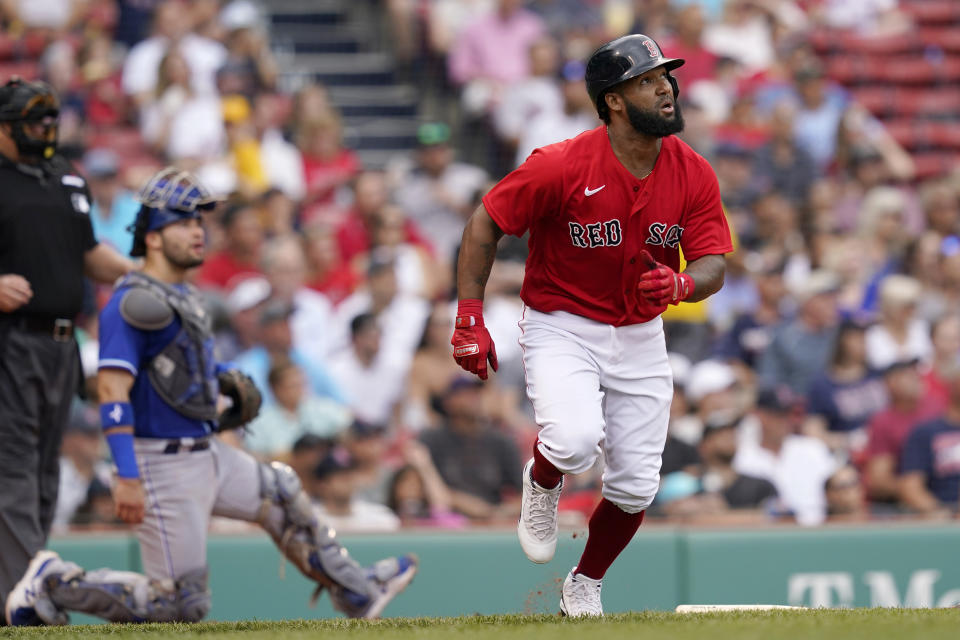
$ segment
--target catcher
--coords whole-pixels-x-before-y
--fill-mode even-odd
[[[87,571],[47,550],[39,552],[6,600],[5,615],[10,625],[67,624],[69,611],[79,611],[117,622],[200,621],[211,608],[206,550],[207,529],[212,514],[259,523],[271,536],[284,555],[306,576],[329,590],[335,608],[350,617],[377,618],[389,601],[409,584],[417,570],[417,559],[411,555],[388,558],[365,568],[356,563],[317,516],[293,469],[280,463],[265,464],[211,436],[215,433],[240,427],[257,415],[262,397],[248,376],[214,361],[210,320],[193,288],[185,282],[186,271],[203,263],[205,243],[200,213],[216,206],[212,197],[193,175],[168,168],[155,175],[139,193],[141,208],[135,223],[132,256],[145,258],[143,268],[121,279],[100,317],[100,353],[98,381],[102,426],[117,469],[113,492],[117,517],[136,527],[145,575],[107,569]],[[233,404],[218,416],[218,401],[223,394]]]

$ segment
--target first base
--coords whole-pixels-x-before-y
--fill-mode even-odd
[[[798,610],[805,609],[805,607],[779,605],[761,604],[725,605],[686,604],[677,606],[675,611],[678,613],[703,613],[733,611],[756,611],[779,610]]]

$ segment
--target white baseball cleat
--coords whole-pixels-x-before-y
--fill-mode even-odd
[[[558,504],[563,482],[553,489],[545,489],[536,484],[531,477],[531,471],[534,461],[531,457],[523,470],[521,514],[518,523],[518,537],[522,548],[528,559],[535,563],[546,563],[552,559],[556,550],[558,534]]]
[[[9,593],[5,603],[5,617],[8,625],[15,626],[63,625],[69,622],[67,614],[56,607],[47,595],[45,580],[56,573],[62,572],[64,564],[56,552],[44,550],[37,553],[31,561],[24,575]]]
[[[566,578],[562,587],[561,594],[560,609],[563,614],[570,617],[603,617],[601,598],[602,581],[592,579],[581,574],[574,574],[572,570]]]

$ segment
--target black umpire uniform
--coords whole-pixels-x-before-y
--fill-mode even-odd
[[[60,444],[72,399],[79,385],[80,367],[73,322],[83,303],[85,255],[97,245],[89,216],[91,199],[85,182],[67,161],[55,154],[58,100],[46,84],[13,80],[0,88],[0,124],[4,124],[6,149],[16,148],[13,158],[0,151],[0,276],[14,274],[25,279],[33,293],[27,302],[10,311],[0,310],[0,604],[22,576],[32,556],[46,545],[58,493]]]

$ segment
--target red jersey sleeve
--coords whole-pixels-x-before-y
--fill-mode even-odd
[[[699,188],[693,187],[691,202],[684,215],[683,230],[681,238],[681,246],[685,260],[692,261],[705,255],[729,253],[733,251],[730,230],[722,206],[718,182],[715,173],[706,161],[702,160],[700,175],[692,179],[700,181]]]
[[[563,176],[560,154],[536,149],[523,164],[505,177],[482,198],[484,207],[493,220],[504,233],[509,235],[522,236],[539,218],[559,211],[561,200]]]

